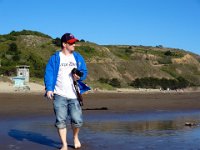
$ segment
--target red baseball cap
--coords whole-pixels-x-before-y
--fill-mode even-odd
[[[65,33],[61,38],[61,43],[65,42],[66,43],[72,44],[78,41],[80,41],[76,38],[75,38],[73,34],[69,33]]]

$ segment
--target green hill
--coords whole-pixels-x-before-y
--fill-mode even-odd
[[[166,79],[170,84],[178,81],[179,76],[188,82],[187,86],[200,86],[200,56],[183,50],[170,48],[166,48],[160,45],[155,47],[149,46],[119,45],[100,45],[82,40],[77,45],[76,50],[83,55],[87,63],[89,74],[86,82],[96,88],[107,88],[107,89],[115,87],[129,87],[135,85],[135,80],[138,79],[150,87],[152,79],[159,79],[153,82],[158,82],[156,87],[159,87],[160,82],[167,82],[161,79]],[[59,44],[59,38],[54,39],[49,36],[39,32],[26,30],[18,32],[14,31],[5,35],[0,35],[0,74],[7,76],[16,76],[15,67],[18,65],[30,65],[30,74],[32,78],[43,78],[44,69],[48,59],[55,51],[60,49]],[[142,80],[147,79],[149,80]]]

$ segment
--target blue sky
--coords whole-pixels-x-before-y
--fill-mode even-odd
[[[61,37],[64,33],[69,32],[73,33],[77,38],[82,39],[100,44],[140,45],[151,46],[163,45],[165,47],[178,48],[193,52],[200,55],[200,0],[97,0],[99,1],[91,0],[55,0],[0,0],[0,34],[7,34],[14,30],[15,31],[19,31],[23,29],[37,31],[50,35],[52,38]]]

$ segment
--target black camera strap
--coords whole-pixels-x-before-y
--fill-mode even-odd
[[[79,102],[80,106],[83,106],[83,98],[79,91],[78,85],[77,81],[73,80],[74,87],[77,95],[77,98]]]

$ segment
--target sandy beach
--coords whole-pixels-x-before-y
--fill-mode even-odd
[[[200,92],[200,87],[190,87],[190,88],[178,90],[167,90],[163,91],[159,89],[145,89],[137,88],[139,89],[122,88],[118,88],[114,90],[107,90],[93,89],[88,93],[175,93],[196,92]],[[44,85],[39,84],[32,82],[27,83],[26,86],[29,89],[25,88],[14,87],[13,83],[9,82],[4,82],[0,80],[0,93],[43,93],[45,92],[45,88]]]
[[[195,92],[193,93],[155,93],[142,94],[140,93],[90,93],[84,96],[84,104],[83,109],[89,112],[93,110],[104,112],[136,112],[162,111],[191,110],[196,110],[200,109],[200,96],[199,98],[200,93]],[[26,115],[40,115],[51,114],[53,113],[52,108],[52,101],[46,99],[42,93],[33,93],[35,94],[27,93],[0,93],[0,116],[3,117],[9,115],[9,116]]]
[[[27,87],[29,87],[29,89],[27,90],[22,88],[18,88],[14,87],[14,85],[10,82],[4,82],[0,81],[0,93],[41,93],[43,92],[44,94],[45,89],[44,91],[45,87],[44,86],[36,83],[31,82],[27,83]]]
[[[84,100],[84,105],[83,109],[88,110],[97,110],[106,109],[106,111],[121,112],[125,112],[129,111],[134,112],[152,111],[173,110],[192,110],[200,108],[200,92],[198,89],[194,91],[187,90],[183,91],[170,91],[148,90],[142,90],[118,89],[115,91],[106,91],[102,90],[98,91],[91,91],[87,94],[83,94]],[[11,114],[33,114],[31,115],[38,114],[45,114],[52,113],[52,102],[48,100],[44,97],[44,86],[34,83],[29,83],[30,90],[26,91],[22,90],[16,90],[11,83],[7,82],[0,82],[0,104],[1,102],[0,116]]]

